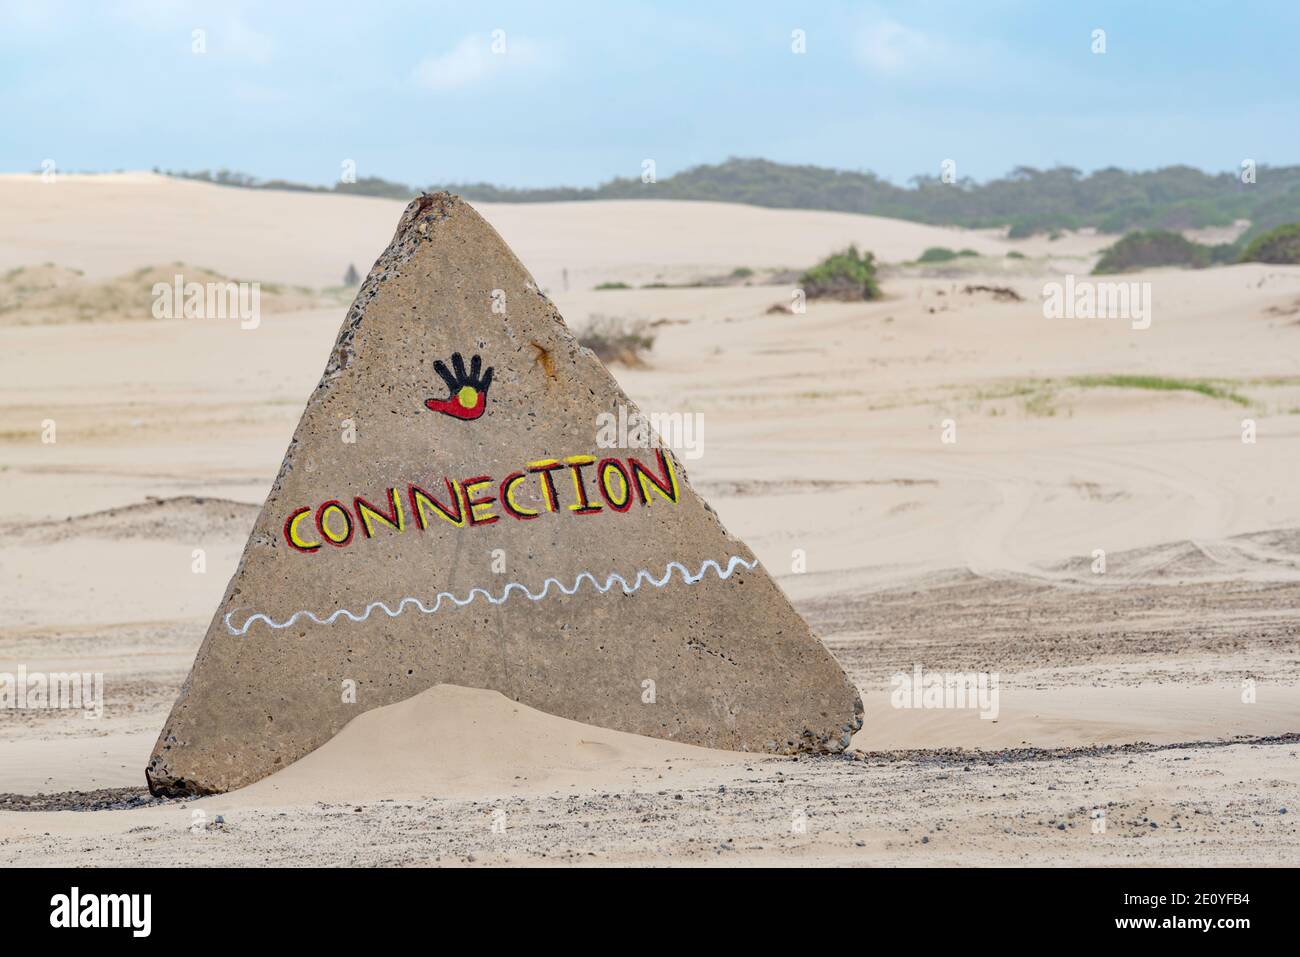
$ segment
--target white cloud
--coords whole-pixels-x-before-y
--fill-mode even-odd
[[[890,19],[883,19],[865,28],[858,34],[855,45],[855,52],[859,61],[873,71],[891,74],[909,72],[934,64],[945,56],[945,43]]]
[[[270,63],[274,50],[272,37],[253,26],[244,12],[242,0],[229,0],[214,10],[208,5],[185,0],[120,0],[113,9],[115,15],[129,23],[137,30],[170,35],[185,49],[190,49],[193,31],[201,29],[206,33],[207,53],[215,58],[226,57],[262,64]]]
[[[223,34],[216,38],[225,53],[235,57],[249,60],[258,63],[264,63],[270,60],[273,47],[270,37],[252,28],[239,17],[230,21]]]
[[[451,51],[442,55],[426,57],[417,64],[413,72],[413,80],[420,87],[435,92],[443,92],[461,88],[481,82],[494,75],[521,68],[534,66],[541,62],[540,49],[535,42],[527,38],[506,35],[495,39],[489,35],[470,35],[461,39]]]

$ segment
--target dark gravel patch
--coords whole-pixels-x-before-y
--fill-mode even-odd
[[[1266,736],[1242,736],[1230,739],[1162,744],[1140,742],[1116,745],[1097,745],[1054,748],[1038,748],[1028,747],[986,751],[977,749],[969,750],[956,748],[879,751],[870,752],[854,750],[837,756],[836,760],[848,760],[880,765],[907,762],[931,766],[990,765],[1141,754],[1172,750],[1215,748],[1239,745],[1294,745],[1300,743],[1300,732]]]
[[[152,796],[146,787],[124,787],[81,791],[75,791],[30,795],[7,793],[0,793],[0,811],[88,811],[117,810],[178,803],[171,799]]]

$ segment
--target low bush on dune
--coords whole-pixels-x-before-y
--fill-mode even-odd
[[[966,248],[956,251],[946,247],[928,247],[916,261],[925,264],[948,262],[960,258],[977,258],[980,254],[975,249]]]
[[[1209,247],[1190,241],[1178,233],[1165,230],[1148,230],[1129,233],[1113,245],[1106,249],[1093,271],[1094,275],[1129,272],[1160,266],[1180,266],[1194,268],[1204,268],[1214,261]]]
[[[620,363],[631,367],[644,366],[644,354],[652,348],[655,340],[654,334],[646,332],[648,324],[644,321],[630,321],[623,318],[597,314],[590,316],[586,326],[578,332],[579,343],[593,352],[606,364]]]
[[[871,300],[880,298],[881,292],[877,282],[874,255],[868,251],[860,253],[855,245],[850,245],[846,250],[835,253],[804,273],[800,279],[800,285],[808,299],[835,299],[845,301]]]
[[[1242,262],[1257,262],[1273,264],[1300,264],[1300,223],[1292,223],[1277,227],[1259,236],[1247,245],[1240,258]]]

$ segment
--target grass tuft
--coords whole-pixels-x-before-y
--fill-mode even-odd
[[[1214,399],[1230,401],[1243,406],[1249,406],[1249,400],[1243,396],[1210,380],[1198,379],[1183,379],[1149,375],[1124,375],[1099,375],[1075,377],[1069,381],[1073,385],[1089,388],[1098,387],[1126,388],[1165,391],[1186,391],[1195,392]]]

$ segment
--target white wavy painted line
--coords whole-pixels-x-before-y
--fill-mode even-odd
[[[589,581],[600,594],[607,593],[618,583],[625,594],[633,594],[645,583],[660,588],[666,587],[676,569],[685,585],[695,584],[703,579],[707,570],[712,568],[721,580],[727,580],[738,567],[752,569],[757,567],[758,561],[750,562],[738,556],[730,556],[725,569],[710,558],[703,562],[698,573],[692,574],[681,563],[674,561],[669,563],[663,576],[657,579],[647,570],[639,570],[631,584],[618,573],[611,573],[602,585],[591,572],[580,572],[570,588],[551,576],[546,579],[536,595],[524,584],[517,582],[507,583],[498,597],[479,587],[472,588],[463,600],[450,592],[437,593],[432,607],[427,607],[419,598],[407,597],[400,600],[395,610],[383,601],[371,602],[359,616],[343,607],[322,619],[309,610],[299,610],[283,622],[277,623],[264,613],[253,613],[240,628],[235,628],[230,620],[236,609],[224,615],[224,624],[232,636],[244,636],[252,624],[259,619],[272,629],[289,628],[302,617],[321,625],[330,625],[343,616],[356,623],[365,621],[375,609],[381,610],[392,619],[403,613],[408,605],[413,605],[426,615],[437,612],[446,598],[459,607],[471,604],[479,595],[495,606],[504,604],[515,589],[534,602],[544,600],[553,585],[565,595],[575,595],[584,581]]]

